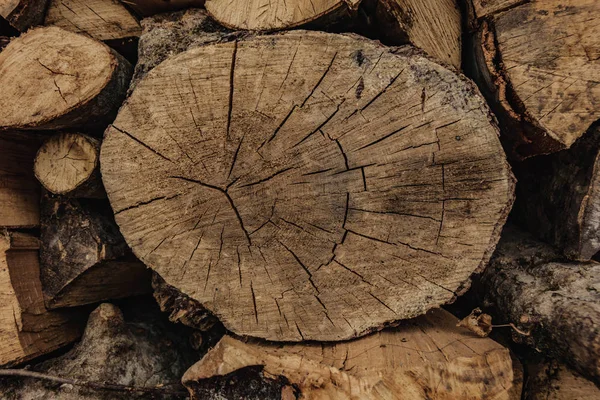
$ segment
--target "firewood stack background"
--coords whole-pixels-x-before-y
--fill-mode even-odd
[[[563,399],[600,399],[600,243],[600,3],[594,0],[0,0],[0,399]]]

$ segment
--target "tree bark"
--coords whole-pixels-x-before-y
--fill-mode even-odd
[[[3,89],[3,95],[0,99],[0,130],[13,129],[38,129],[42,130],[93,125],[97,127],[111,120],[124,98],[131,74],[131,66],[125,59],[105,45],[90,38],[55,27],[36,28],[13,40],[0,54],[0,85]]]
[[[106,194],[102,185],[99,167],[100,141],[84,134],[76,133],[61,133],[52,137],[41,146],[35,158],[34,167],[35,176],[45,189],[54,194],[78,198],[105,198]]]
[[[4,18],[11,26],[21,32],[25,32],[31,27],[42,23],[47,4],[47,0],[0,0],[0,18]]]
[[[26,234],[11,232],[2,232],[0,236],[0,366],[9,366],[21,363],[51,352],[76,340],[81,334],[80,327],[76,320],[76,314],[72,313],[46,310],[41,288],[38,255],[39,244],[38,239]]]
[[[471,13],[481,18],[470,24],[477,27],[474,44],[477,80],[504,128],[506,146],[514,158],[521,159],[536,155],[552,153],[569,147],[588,130],[591,124],[600,118],[600,57],[597,26],[600,19],[600,3],[594,0],[563,0],[519,2],[513,1],[487,1],[475,0]]]
[[[600,389],[592,382],[586,379],[569,368],[554,361],[527,366],[529,378],[524,391],[524,400],[572,400],[595,399],[600,398]]]
[[[26,135],[15,132],[0,132],[0,227],[17,229],[38,227],[40,215],[39,209],[40,195],[40,186],[33,174],[33,161],[37,150],[43,142],[39,135],[31,134]]]
[[[93,303],[105,300],[138,295],[150,292],[150,273],[144,265],[132,256],[115,223],[108,205],[100,201],[89,200],[85,201],[45,195],[42,200],[41,251],[41,276],[47,308],[69,307]]]
[[[451,300],[469,286],[469,275],[487,262],[512,203],[514,182],[487,107],[468,81],[406,49],[394,52],[374,42],[358,37],[301,31],[200,47],[167,59],[140,81],[106,134],[101,153],[102,176],[121,231],[137,256],[170,284],[203,305],[236,334],[279,340],[338,340],[352,338],[383,327],[388,322],[413,317]],[[248,71],[266,71],[261,79]]]
[[[193,399],[210,398],[211,389],[204,380],[242,371],[246,368],[254,366],[262,367],[263,377],[282,378],[297,390],[298,398],[315,399],[394,399],[413,400],[429,398],[438,399],[520,399],[521,383],[514,380],[512,359],[508,350],[489,338],[478,338],[466,330],[456,327],[457,319],[444,310],[434,310],[426,315],[404,323],[399,327],[349,342],[330,344],[277,345],[260,342],[243,342],[226,335],[205,357],[186,372],[182,380],[189,389]]]
[[[512,322],[526,336],[515,332],[513,336],[515,340],[529,344],[539,350],[563,360],[582,373],[597,380],[600,378],[600,335],[597,328],[600,323],[600,296],[596,288],[600,287],[600,264],[595,262],[583,263],[563,263],[560,256],[554,249],[511,227],[507,227],[490,265],[482,275],[479,283],[475,285],[482,297],[485,305],[493,308],[499,323]]]

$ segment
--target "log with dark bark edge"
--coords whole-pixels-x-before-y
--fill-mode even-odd
[[[50,0],[44,23],[47,26],[56,26],[72,32],[84,34],[101,41],[109,41],[122,40],[137,37],[141,34],[141,26],[135,17],[117,0]]]
[[[125,4],[140,16],[146,17],[161,13],[171,12],[188,8],[199,8],[204,6],[205,0],[167,0],[169,1],[161,0],[119,0]]]
[[[42,23],[47,4],[47,0],[0,0],[0,17],[6,20],[12,27],[21,32],[24,32],[31,27]]]
[[[235,333],[277,340],[340,340],[358,336],[396,320],[413,317],[451,300],[469,286],[469,276],[488,261],[513,200],[514,182],[486,105],[467,80],[406,49],[393,51],[367,39],[351,36],[299,31],[197,48],[172,57],[153,69],[137,86],[106,133],[101,152],[101,173],[119,225],[133,252],[167,282],[206,307]],[[249,71],[264,71],[261,78]]]
[[[307,24],[321,21],[321,25],[325,25],[356,10],[362,0],[278,0],[274,1],[264,0],[207,0],[205,6],[208,13],[217,21],[224,26],[233,29],[239,29],[257,31],[272,31],[288,29]]]
[[[52,129],[97,124],[114,118],[114,114],[124,98],[132,71],[131,65],[121,56],[105,45],[90,38],[55,27],[35,28],[13,40],[0,54],[0,86],[3,90],[3,94],[0,98],[0,129]]]
[[[541,154],[546,154],[568,148],[587,131],[591,124],[600,118],[600,27],[600,3],[594,0],[534,0],[526,3],[510,1],[483,2],[475,0],[474,13],[483,18],[471,24],[479,27],[475,35],[474,44],[478,82],[500,120],[510,154],[519,159]]]
[[[33,161],[37,150],[43,141],[39,135],[30,133],[25,134],[16,132],[0,132],[0,227],[7,228],[33,228],[39,226],[39,216],[40,186],[33,174]]]
[[[529,230],[545,241],[559,247],[568,258],[583,261],[589,260],[600,251],[600,126],[594,126],[569,149],[550,155],[535,157],[515,166],[515,172],[518,178],[517,199],[515,206],[515,217]]]
[[[106,300],[143,294],[150,291],[150,271],[140,262],[132,256],[115,223],[109,206],[100,200],[76,200],[45,194],[42,200],[41,213],[41,277],[47,307],[52,308],[77,306]]]
[[[554,361],[546,362],[527,366],[528,374],[529,377],[524,390],[523,400],[573,400],[600,399],[600,389],[593,383],[565,366]]]
[[[41,355],[49,353],[76,340],[81,334],[80,326],[72,318],[75,314],[56,311],[47,311],[44,304],[39,276],[39,266],[38,255],[39,243],[38,239],[26,234],[11,232],[1,232],[0,238],[0,366],[7,366],[21,363]]]
[[[566,263],[556,250],[511,226],[506,226],[496,252],[488,267],[474,286],[484,305],[492,308],[496,323],[513,323],[521,333],[514,331],[513,338],[520,342],[526,343],[547,354],[561,359],[585,375],[598,381],[600,377],[600,334],[597,328],[600,323],[600,263],[595,262],[579,263]]]
[[[193,399],[204,399],[211,389],[204,384],[207,379],[243,371],[247,367],[262,366],[264,376],[273,378],[282,377],[297,390],[299,398],[344,400],[355,399],[398,399],[413,400],[429,398],[436,399],[520,399],[521,384],[513,379],[513,365],[508,349],[488,338],[482,339],[456,326],[457,319],[447,312],[438,309],[416,319],[404,322],[401,326],[349,342],[330,344],[294,344],[278,345],[255,342],[245,343],[226,335],[205,357],[186,372],[182,380],[189,389]]]
[[[34,161],[34,173],[39,182],[49,191],[54,194],[78,198],[105,198],[106,196],[101,180],[99,168],[100,141],[85,134],[70,133],[60,133],[47,140],[39,149]]]

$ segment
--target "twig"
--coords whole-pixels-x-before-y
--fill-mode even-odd
[[[64,384],[70,384],[76,386],[81,386],[97,390],[132,392],[161,394],[188,395],[188,391],[182,390],[170,389],[163,386],[144,387],[115,384],[100,382],[88,381],[77,379],[66,378],[20,369],[0,369],[0,377],[19,377],[39,379]]]
[[[492,325],[493,328],[512,327],[511,328],[521,335],[526,336],[530,336],[531,332],[532,331],[528,331],[526,332],[519,329],[512,323],[507,323],[509,324],[496,325]]]

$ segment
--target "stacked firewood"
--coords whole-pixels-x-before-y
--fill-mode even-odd
[[[87,399],[129,398],[254,399],[542,399],[600,398],[600,278],[600,174],[596,167],[600,145],[600,7],[595,0],[200,0],[173,1],[113,0],[0,0],[0,299],[0,393],[2,398]]]

